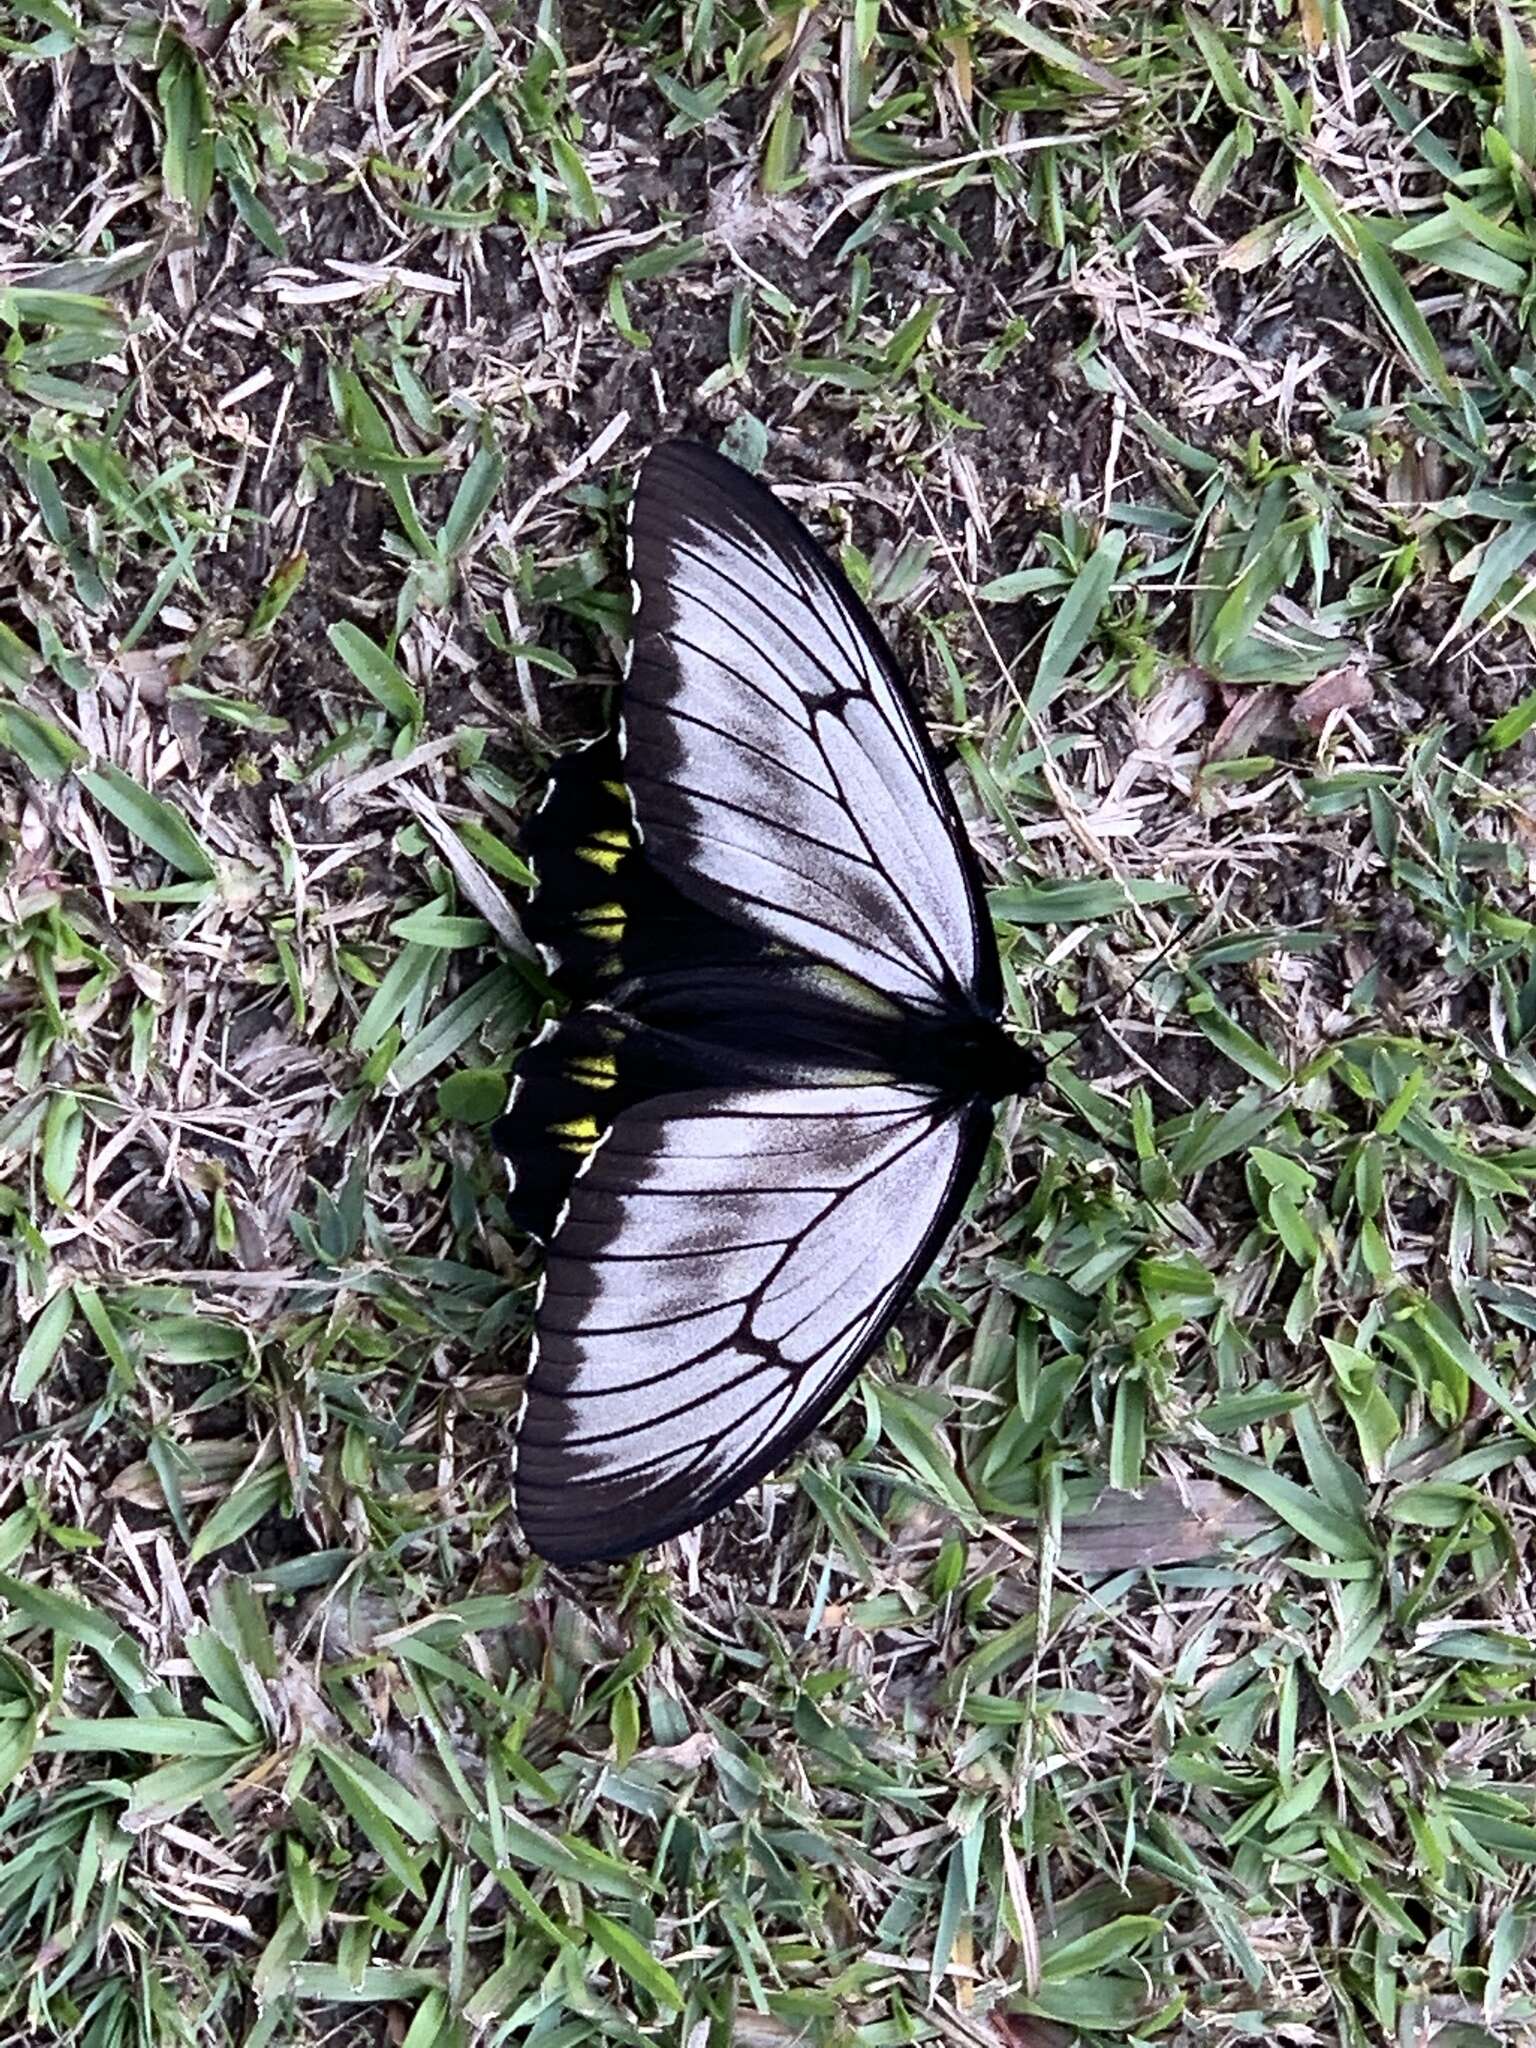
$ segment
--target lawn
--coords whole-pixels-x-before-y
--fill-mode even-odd
[[[630,2044],[1481,2048],[1536,2039],[1536,1631],[1532,1611],[1536,1132],[1536,6],[1390,0],[0,0],[0,2048],[562,2048]],[[985,866],[1016,1023],[1052,1062],[1039,1095],[1009,1103],[965,1223],[883,1355],[793,1467],[696,1532],[630,1564],[557,1573],[520,1544],[508,1486],[538,1254],[511,1230],[487,1127],[551,993],[522,950],[520,828],[560,750],[601,727],[628,630],[620,530],[635,464],[656,435],[704,437],[768,479],[843,562],[917,680]]]

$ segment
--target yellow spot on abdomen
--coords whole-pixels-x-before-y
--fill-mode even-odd
[[[623,857],[624,847],[614,848],[595,843],[577,847],[577,857],[611,874],[616,871]]]
[[[609,1055],[584,1055],[569,1062],[568,1072],[571,1078],[581,1084],[596,1089],[605,1089],[616,1085],[617,1077],[615,1060]]]
[[[596,1120],[589,1116],[553,1124],[549,1128],[550,1134],[562,1139],[563,1148],[580,1153],[590,1151],[597,1141],[600,1134]]]

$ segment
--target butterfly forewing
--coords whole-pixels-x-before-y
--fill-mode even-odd
[[[909,694],[875,626],[845,578],[762,486],[707,450],[675,442],[657,449],[643,469],[632,516],[632,560],[637,606],[631,665],[623,699],[626,774],[647,855],[681,891],[858,977],[916,1009],[973,1001],[995,1010],[1001,984],[975,862]]]
[[[983,1108],[956,1111],[930,1092],[907,1087],[821,1087],[680,1093],[624,1111],[578,1177],[551,1247],[538,1321],[538,1349],[520,1436],[519,1513],[531,1544],[553,1560],[624,1554],[697,1522],[769,1469],[813,1427],[878,1342],[955,1219],[975,1172],[991,1119]]]

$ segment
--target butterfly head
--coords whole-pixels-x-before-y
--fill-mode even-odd
[[[1036,1089],[1045,1078],[1046,1066],[1038,1054],[1016,1041],[996,1018],[978,1014],[947,1033],[943,1057],[951,1079],[965,1093],[994,1101]]]

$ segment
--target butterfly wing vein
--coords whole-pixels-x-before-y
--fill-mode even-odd
[[[643,470],[631,532],[639,609],[623,711],[627,770],[644,844],[677,885],[700,900],[866,980],[887,995],[928,1013],[970,999],[997,1006],[996,961],[977,872],[949,791],[933,762],[918,714],[878,635],[843,577],[774,501],[727,465],[683,444],[658,449]]]

